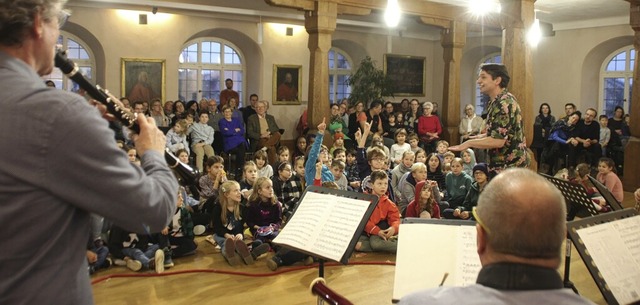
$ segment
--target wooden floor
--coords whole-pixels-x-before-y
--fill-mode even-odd
[[[316,299],[308,290],[310,282],[318,276],[317,264],[309,267],[298,265],[283,267],[274,272],[268,269],[265,263],[271,253],[262,257],[253,265],[229,266],[211,244],[199,236],[197,255],[175,259],[175,266],[158,277],[155,273],[143,272],[134,273],[123,267],[116,266],[92,275],[95,304],[183,304],[187,305],[200,304],[313,304]],[[325,268],[325,279],[331,288],[344,296],[355,304],[391,304],[395,268],[392,264],[395,260],[395,255],[370,253],[363,256],[359,254],[350,260],[350,264],[346,266],[331,264]],[[573,251],[570,278],[582,295],[598,304],[606,304],[598,289],[577,252]],[[624,207],[631,207],[635,204],[631,193],[625,193]],[[562,274],[565,266],[561,266],[558,271]]]

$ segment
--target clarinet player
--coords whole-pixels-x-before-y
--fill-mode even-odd
[[[45,87],[40,77],[52,72],[55,48],[60,28],[69,15],[64,9],[65,0],[3,0],[0,6],[0,116],[0,221],[2,227],[0,237],[0,304],[92,304],[93,300],[87,269],[85,247],[89,237],[89,212],[102,215],[121,227],[141,233],[146,231],[160,232],[168,222],[176,207],[177,181],[164,160],[165,137],[151,118],[138,117],[140,132],[135,142],[136,148],[141,157],[141,167],[131,166],[124,152],[117,148],[112,132],[99,112],[78,95]]]

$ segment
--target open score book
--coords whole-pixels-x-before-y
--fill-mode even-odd
[[[363,200],[343,197],[332,194],[319,193],[307,190],[301,199],[292,217],[273,242],[311,255],[318,258],[347,264],[349,258],[368,219],[375,208],[377,201]]]
[[[471,221],[428,219],[407,219],[400,225],[393,295],[393,301],[397,302],[404,296],[410,293],[424,289],[437,287],[442,283],[445,273],[448,274],[442,286],[463,286],[475,284],[476,279],[481,267],[476,244],[476,231],[475,222]]]

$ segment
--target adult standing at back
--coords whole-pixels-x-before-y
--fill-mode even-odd
[[[233,80],[229,78],[228,77],[225,81],[225,85],[226,89],[225,89],[220,92],[220,96],[219,107],[220,109],[228,103],[229,99],[234,98],[237,100],[235,101],[240,101],[240,98],[238,92],[232,89],[233,87]]]
[[[490,96],[490,103],[488,107],[486,123],[486,133],[478,136],[459,145],[448,147],[452,151],[462,151],[469,148],[488,149],[489,161],[489,171],[498,173],[507,168],[514,167],[528,167],[530,162],[526,149],[526,143],[524,133],[523,120],[520,107],[514,95],[508,92],[507,87],[511,79],[505,66],[500,64],[483,64],[477,80],[481,93]]]
[[[557,271],[561,261],[561,247],[566,238],[566,206],[563,196],[555,186],[534,172],[526,169],[508,169],[491,181],[480,195],[478,205],[472,212],[476,220],[477,242],[477,250],[482,267],[475,284],[463,287],[440,287],[411,294],[403,298],[400,303],[404,305],[425,304],[595,304],[563,287],[563,282]]]
[[[535,119],[534,126],[533,141],[531,147],[535,152],[534,156],[539,165],[541,161],[541,155],[551,131],[552,127],[556,121],[555,117],[551,114],[551,110],[549,104],[545,102],[540,105],[539,111],[539,115]]]
[[[59,29],[69,15],[63,8],[66,0],[5,0],[0,7],[0,137],[3,161],[0,165],[0,221],[2,228],[0,235],[0,304],[93,304],[85,252],[90,230],[89,213],[95,213],[109,219],[119,226],[140,233],[147,231],[159,232],[169,223],[176,208],[178,185],[163,156],[165,139],[152,118],[137,116],[140,132],[135,141],[137,151],[141,158],[141,168],[130,164],[125,153],[117,147],[113,134],[99,112],[78,95],[61,90],[47,88],[40,77],[52,73],[55,45],[60,34]]]

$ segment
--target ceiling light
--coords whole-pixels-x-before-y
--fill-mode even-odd
[[[384,14],[384,18],[386,23],[388,27],[396,27],[399,23],[401,17],[401,13],[399,5],[397,0],[388,0],[387,5],[387,7]]]
[[[479,16],[483,16],[494,12],[498,13],[501,11],[501,7],[500,3],[494,0],[475,0],[469,1],[468,8],[469,12],[474,15]]]
[[[535,47],[537,46],[540,40],[542,35],[540,27],[539,19],[535,19],[532,25],[527,34],[527,40],[530,46]]]

